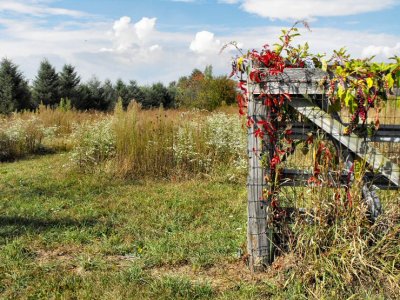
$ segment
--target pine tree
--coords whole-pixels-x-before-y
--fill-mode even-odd
[[[78,88],[78,87],[80,83],[80,78],[72,65],[66,64],[63,67],[62,72],[59,73],[59,82],[60,94],[59,96],[65,99],[69,99],[74,105],[79,101]]]
[[[143,107],[148,108],[154,107],[158,107],[162,105],[166,108],[172,107],[173,101],[173,99],[169,92],[169,90],[161,83],[156,83],[149,87],[145,87],[142,89],[145,95],[145,98],[142,104]]]
[[[59,77],[54,68],[46,58],[41,62],[39,70],[33,85],[33,98],[36,103],[43,103],[44,105],[48,105],[53,106],[59,103],[60,101]]]
[[[19,71],[17,66],[8,59],[3,59],[0,64],[0,113],[7,114],[13,111],[17,110],[30,109],[34,108],[31,99],[31,94],[28,86],[28,82],[24,78],[21,72]]]
[[[76,108],[82,110],[87,110],[92,109],[105,111],[110,109],[112,107],[114,96],[115,94],[111,83],[108,79],[103,85],[96,77],[92,77],[88,82],[79,85],[79,100],[77,103]]]
[[[103,94],[102,83],[96,78],[98,77],[92,77],[87,83],[88,89],[89,87],[90,97],[90,109],[102,110],[106,110],[107,108],[103,100]]]
[[[128,91],[128,95],[127,96],[130,102],[131,101],[133,100],[139,103],[143,103],[145,99],[145,96],[141,88],[140,88],[135,80],[131,80],[129,83],[129,85],[127,87]]]
[[[102,97],[106,106],[107,107],[103,110],[109,110],[113,108],[118,98],[114,89],[112,82],[108,79],[106,80],[105,80],[102,86],[102,90],[103,94]]]
[[[124,82],[120,79],[119,78],[116,82],[114,89],[115,89],[116,94],[117,98],[121,98],[122,100],[122,104],[124,109],[126,109],[132,99],[129,98],[129,92],[128,88]]]

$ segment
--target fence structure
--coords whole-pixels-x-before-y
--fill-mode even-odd
[[[368,171],[363,174],[362,194],[369,207],[372,219],[376,218],[381,208],[375,189],[399,189],[400,137],[400,98],[399,89],[394,88],[394,94],[389,95],[385,107],[379,111],[369,113],[367,122],[372,122],[377,119],[375,114],[379,113],[380,126],[375,132],[368,132],[361,127],[348,134],[344,134],[350,120],[350,114],[344,110],[337,112],[331,112],[327,94],[327,86],[321,83],[330,75],[320,69],[292,69],[286,68],[283,73],[265,76],[259,83],[247,79],[248,117],[252,124],[248,128],[248,153],[249,163],[248,188],[248,239],[249,266],[255,271],[262,269],[273,261],[275,240],[273,208],[270,201],[265,197],[265,191],[271,189],[271,184],[280,184],[280,205],[286,206],[285,214],[289,214],[294,204],[296,211],[301,210],[302,203],[296,203],[294,189],[309,186],[315,175],[315,156],[302,141],[318,139],[324,147],[331,147],[338,157],[335,168],[327,172],[331,179],[327,186],[345,189],[353,182],[355,161],[365,165]],[[270,169],[265,166],[265,157],[271,158],[273,154],[272,144],[268,135],[261,136],[256,133],[265,121],[280,127],[286,124],[275,124],[280,121],[269,106],[265,104],[265,97],[283,94],[290,95],[290,101],[286,101],[285,110],[291,114],[291,123],[287,125],[293,140],[294,150],[285,157],[279,174],[272,174]],[[269,73],[261,68],[260,72]],[[291,189],[285,192],[285,188]]]

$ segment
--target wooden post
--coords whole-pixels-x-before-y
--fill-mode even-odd
[[[268,209],[266,204],[261,201],[263,198],[263,189],[265,186],[265,171],[262,165],[261,158],[263,152],[263,148],[261,139],[255,137],[254,132],[257,127],[256,123],[248,128],[248,153],[249,165],[248,188],[248,209],[247,244],[249,259],[249,265],[252,272],[262,271],[272,260],[272,231],[268,227]],[[256,122],[266,117],[266,107],[260,102],[255,101],[253,94],[250,90],[247,95],[249,100],[248,107],[248,117],[253,119]]]

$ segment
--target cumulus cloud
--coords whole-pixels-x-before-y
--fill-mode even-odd
[[[195,32],[157,31],[157,19],[145,17],[136,20],[124,15],[112,22],[96,18],[79,19],[80,12],[56,10],[55,1],[49,0],[0,1],[0,12],[4,12],[0,21],[0,57],[8,57],[18,64],[29,80],[34,78],[40,61],[46,56],[59,71],[64,63],[70,63],[76,66],[77,70],[84,80],[89,79],[95,73],[101,81],[107,78],[114,80],[121,78],[125,80],[135,79],[142,83],[161,81],[166,83],[188,74],[195,68],[204,69],[204,65],[213,64],[215,74],[229,74],[230,58],[237,52],[228,47],[220,56],[219,51],[225,41],[237,41],[242,49],[258,49],[265,43],[273,44],[280,33],[280,27],[247,28],[243,30],[233,30],[229,33],[219,33],[217,37],[213,32],[205,31]],[[295,43],[309,42],[312,52],[330,52],[334,49],[349,45],[349,52],[356,56],[377,54],[376,60],[382,60],[399,50],[400,35],[376,34],[363,31],[352,31],[330,28],[313,28],[313,32],[304,31],[302,37]],[[45,14],[66,14],[69,18],[73,17],[73,22],[67,18],[52,18],[52,22],[46,23],[46,18],[34,18]],[[26,4],[27,6],[10,6],[10,3]],[[250,0],[238,0],[242,5]],[[228,3],[236,0],[219,0]],[[371,47],[372,40],[375,45]]]
[[[118,20],[114,22],[113,29],[111,33],[110,33],[114,42],[114,46],[113,50],[122,52],[134,49],[137,49],[146,44],[146,43],[151,37],[155,30],[156,18],[150,18],[144,17],[139,21],[133,24],[131,18],[127,16],[123,16]],[[101,49],[104,51],[110,51],[113,49]]]
[[[400,42],[397,43],[397,44],[392,47],[388,46],[382,46],[370,45],[366,47],[362,50],[362,57],[379,56],[383,56],[387,58],[394,56],[395,54],[399,55],[400,53]]]
[[[156,20],[156,18],[151,18],[143,17],[142,19],[135,24],[134,25],[134,26],[136,33],[137,37],[138,35],[139,40],[145,40],[150,34],[154,32],[155,28]]]
[[[196,32],[195,39],[191,42],[190,46],[190,50],[196,53],[201,54],[213,54],[218,53],[219,49],[221,48],[221,44],[220,40],[219,40],[214,37],[214,33],[207,31]]]
[[[249,0],[243,0],[241,7],[244,11],[268,18],[273,19],[289,20],[312,19],[319,17],[341,16],[352,15],[383,10],[398,4],[398,0],[382,0],[378,1],[374,0],[337,0],[333,1],[319,0]]]

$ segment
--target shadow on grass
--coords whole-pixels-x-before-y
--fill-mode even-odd
[[[93,227],[99,222],[93,218],[82,219],[62,218],[51,219],[47,218],[28,217],[16,216],[0,216],[0,239],[7,238],[13,238],[25,234],[29,232],[38,233],[45,231],[69,228],[74,228],[78,229],[88,227]]]

